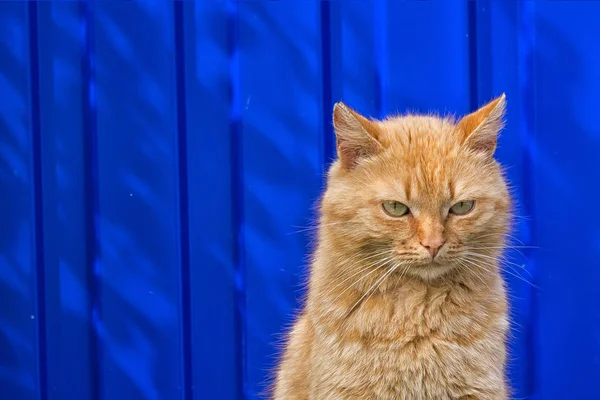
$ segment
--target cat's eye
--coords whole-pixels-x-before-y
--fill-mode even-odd
[[[460,215],[465,215],[469,213],[474,207],[475,203],[475,201],[471,200],[467,200],[465,201],[461,201],[455,204],[451,207],[449,211],[451,214]]]
[[[382,204],[384,211],[389,215],[393,217],[400,217],[405,215],[409,213],[409,208],[405,205],[399,202],[395,201],[384,201]]]

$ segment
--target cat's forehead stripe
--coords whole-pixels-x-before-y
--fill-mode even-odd
[[[456,194],[455,191],[455,186],[453,180],[449,180],[448,183],[448,188],[451,200],[452,199],[454,199]]]
[[[411,202],[411,188],[412,190],[411,179],[406,177],[404,186],[405,188],[405,194],[407,201]]]

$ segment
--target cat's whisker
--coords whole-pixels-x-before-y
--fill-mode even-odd
[[[465,264],[468,268],[469,265],[476,267],[475,268],[472,272],[479,276],[482,281],[485,281],[484,277],[484,273],[480,272],[482,270],[487,273],[490,274],[491,272],[492,271],[484,266],[479,265],[475,262],[472,260],[467,259],[463,259],[462,262],[467,263]],[[489,287],[486,283],[486,287],[488,287],[489,289]],[[479,270],[479,275],[478,273]]]
[[[497,258],[503,263],[512,263],[516,267],[524,270],[531,276],[530,272],[528,271],[527,270],[524,264],[514,263],[513,263],[509,260],[507,256],[503,255],[501,255]],[[518,251],[525,261],[525,262],[529,262],[528,258],[523,255],[520,251]]]
[[[389,250],[377,252],[361,259],[353,262],[352,264],[340,269],[340,270],[334,278],[334,281],[343,277],[343,276],[347,270],[353,270],[358,267],[359,267],[358,273],[365,270],[374,264],[371,264],[366,266],[362,264],[374,258],[384,257],[385,258],[390,258],[391,255],[395,253],[395,249],[387,249]],[[374,262],[376,263],[379,261],[377,260]]]
[[[529,271],[522,265],[509,261],[504,258],[500,257],[497,258],[486,255],[480,253],[470,252],[468,251],[464,253],[475,257],[479,257],[484,259],[488,259],[494,261],[500,261],[500,264],[505,264],[508,266],[514,266],[518,268],[522,269],[531,277],[529,278],[533,278],[533,277]]]
[[[518,249],[523,248],[533,248],[535,247],[521,246],[514,246],[498,247],[500,246],[492,247],[475,247],[469,246],[468,245],[467,250],[496,250],[500,249],[502,250],[506,249],[510,249],[514,250],[518,252],[520,256],[528,262],[530,262],[529,261],[525,255]],[[509,263],[510,261],[504,254],[500,254],[499,253],[498,258],[504,261]]]
[[[477,253],[469,251],[466,251],[462,253],[471,258],[471,261],[476,261],[482,263],[487,266],[493,268],[497,266],[502,267],[502,260],[498,257],[491,257],[484,254]]]
[[[378,263],[376,267],[374,269],[367,273],[350,285],[339,294],[332,302],[334,303],[345,293],[352,288],[357,284],[365,279],[376,271],[382,268],[387,265],[388,262],[389,264],[389,260],[383,260],[382,262]],[[361,272],[363,272],[362,269]]]
[[[463,253],[467,254],[496,261],[504,261],[505,263],[513,265],[520,268],[523,268],[523,266],[510,261],[505,258],[506,257],[500,256],[495,257],[485,254],[484,254],[477,252],[472,252],[467,250]]]
[[[482,261],[483,265],[480,263],[473,260],[463,258],[462,262],[463,261],[473,266],[478,269],[480,269],[488,273],[492,273],[493,272],[489,269],[485,267],[487,266],[493,268],[494,266],[483,262]],[[518,278],[525,280],[522,277],[518,276]],[[486,286],[489,290],[489,287],[486,283]]]
[[[469,258],[464,258],[461,260],[473,266],[483,270],[488,273],[492,273],[493,272],[489,269],[485,267],[491,265],[483,263],[483,265],[482,265],[474,260],[468,259]]]
[[[365,297],[366,296],[372,294],[381,284],[399,265],[397,262],[396,264],[392,265],[389,270],[387,270],[385,274],[376,281],[361,297],[350,309],[346,315],[350,315],[357,306],[362,302]]]
[[[385,281],[385,279],[391,275],[401,264],[400,262],[396,262],[390,269],[383,277],[383,279],[381,279],[381,281],[371,292],[365,299],[364,302],[368,301],[368,300],[377,290]],[[408,270],[408,265],[407,268]]]
[[[401,273],[400,278],[401,280],[404,277],[410,268],[410,263],[407,263]],[[409,281],[409,283],[411,279],[412,281],[412,278],[410,278]]]
[[[504,246],[494,246],[476,247],[468,246],[469,248],[474,249],[540,249],[540,247],[536,246],[515,246],[508,245]]]
[[[296,234],[311,231],[315,231],[322,227],[340,225],[348,225],[357,224],[356,222],[350,221],[340,221],[338,222],[334,222],[323,224],[317,224],[313,226],[292,226],[292,228],[299,228],[299,230],[291,232],[290,232],[286,235]]]
[[[485,263],[482,265],[477,262],[475,262],[472,260],[463,259],[463,260],[476,267],[479,269],[482,269],[488,272],[490,271],[484,266],[488,266],[493,268],[494,266],[490,264],[485,264]],[[519,275],[517,275],[513,274],[508,271],[505,270],[503,271],[514,277],[529,284],[530,285],[535,288],[540,289],[540,288],[525,279]],[[505,294],[512,300],[523,300],[513,295],[509,292]],[[488,287],[489,289],[489,287],[486,283],[486,287]]]
[[[526,250],[530,249],[537,250],[541,248],[534,246],[513,246],[509,245],[503,246],[489,246],[481,245],[479,246],[467,246],[467,249],[474,250],[502,250],[499,256],[505,256],[507,250],[513,250],[517,252],[520,256],[527,260],[527,258],[521,250]]]
[[[376,260],[372,262],[365,266],[363,266],[351,275],[347,277],[342,281],[337,284],[331,289],[324,294],[325,298],[334,292],[338,288],[344,284],[344,283],[358,275],[373,267],[377,270],[380,267],[376,267],[375,266],[380,264],[381,263],[385,264],[393,260],[393,257],[384,257],[386,258]],[[362,278],[355,282],[356,283],[360,282]],[[377,256],[381,256],[378,253]],[[371,258],[373,257],[368,257]]]
[[[516,274],[520,276],[522,276],[521,275],[516,268],[509,265],[505,265],[501,263],[501,267],[505,267],[504,266],[508,268]],[[533,279],[533,275],[523,267],[523,270],[526,271],[530,278]],[[505,268],[501,268],[505,271],[508,272]]]
[[[472,269],[469,265],[466,264],[461,260],[458,261],[459,266],[460,266],[466,269],[470,272],[477,278],[481,281],[482,285],[483,283],[489,290],[489,287],[483,278],[482,274],[478,273],[477,270]]]
[[[512,272],[506,269],[502,268],[502,264],[501,263],[497,264],[501,267],[504,272],[528,284],[537,289],[541,289],[536,285],[534,284],[523,277],[514,270]],[[483,267],[479,262],[485,265],[493,268],[494,266],[493,264],[489,263],[482,259],[479,259],[477,263],[475,260],[470,260],[464,259],[465,261],[469,261],[474,265],[480,268],[484,268],[486,271],[490,271]]]
[[[507,238],[513,240],[517,242],[521,245],[525,245],[522,241],[515,237],[507,233],[491,233],[487,234],[481,235],[473,239],[477,240],[488,237],[494,237]]]
[[[503,269],[504,272],[526,283],[530,285],[534,288],[540,290],[541,290],[540,287],[531,282],[524,278],[520,275],[515,272],[517,271],[513,272],[509,271],[510,270]],[[515,269],[511,270],[514,271],[514,270]]]

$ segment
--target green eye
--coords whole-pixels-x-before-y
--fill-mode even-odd
[[[475,203],[475,201],[471,200],[467,200],[465,201],[461,201],[455,204],[450,208],[449,212],[456,215],[465,215],[469,213],[474,207]]]
[[[384,201],[382,204],[384,211],[389,215],[393,217],[400,217],[405,215],[409,213],[409,208],[405,205],[399,202],[395,201]]]

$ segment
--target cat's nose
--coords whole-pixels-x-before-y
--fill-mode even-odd
[[[421,240],[421,245],[426,248],[432,257],[433,258],[435,258],[441,247],[445,244],[446,240],[440,236],[435,236],[433,237],[428,237],[423,240]]]

